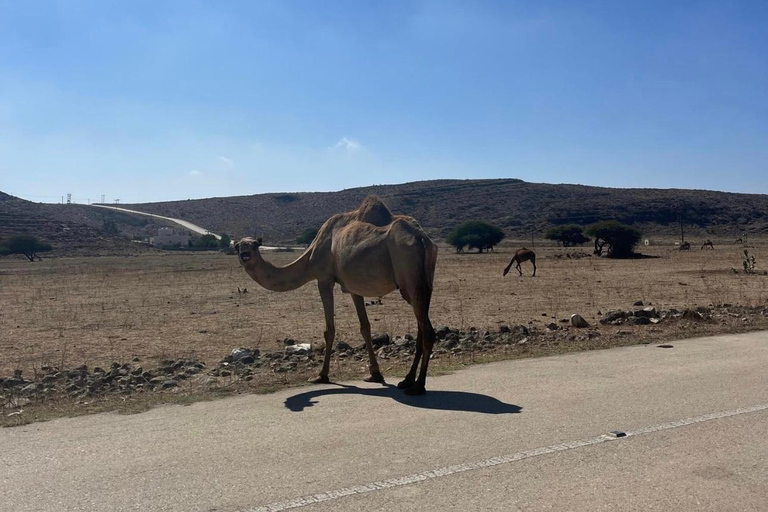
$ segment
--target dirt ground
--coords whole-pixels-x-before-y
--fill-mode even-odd
[[[17,368],[29,373],[42,366],[108,365],[111,361],[130,361],[134,356],[150,362],[168,358],[195,358],[213,365],[236,346],[277,351],[288,336],[300,342],[322,343],[323,319],[321,302],[314,282],[292,292],[278,293],[263,290],[241,270],[236,257],[216,253],[170,254],[155,256],[44,259],[33,264],[20,259],[0,258],[0,376],[11,374]],[[648,258],[629,260],[611,260],[589,256],[590,248],[535,247],[538,257],[538,275],[532,279],[530,263],[523,264],[524,275],[519,278],[514,270],[503,279],[502,272],[518,243],[509,243],[491,254],[457,254],[449,247],[440,247],[431,317],[435,326],[497,330],[500,324],[544,325],[578,313],[594,324],[609,309],[626,309],[639,300],[659,308],[703,306],[728,303],[746,306],[766,305],[768,298],[768,275],[746,275],[742,270],[742,246],[716,244],[716,250],[678,251],[671,242],[641,248]],[[415,322],[409,306],[395,292],[367,309],[373,330],[397,336],[415,332]],[[352,301],[337,288],[336,307],[337,339],[355,345],[362,342]],[[768,241],[750,240],[760,273],[768,267]],[[266,257],[280,266],[300,256],[296,253],[269,253]],[[238,287],[249,290],[238,294]]]

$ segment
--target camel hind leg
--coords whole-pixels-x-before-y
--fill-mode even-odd
[[[360,331],[364,339],[369,358],[369,367],[370,375],[362,380],[369,382],[385,383],[384,378],[380,371],[376,356],[372,346],[370,325],[365,308],[364,298],[359,295],[352,294],[352,297],[360,323]]]
[[[530,259],[531,262],[533,266],[533,273],[532,277],[535,277],[536,275],[536,268],[537,270],[536,263],[536,259],[534,255],[532,255]]]

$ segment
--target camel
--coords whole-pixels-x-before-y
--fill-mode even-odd
[[[516,263],[516,268],[520,276],[522,276],[521,263],[527,261],[531,261],[533,268],[533,275],[535,278],[536,272],[536,262],[535,264],[536,257],[534,252],[525,248],[516,251],[513,257],[508,266],[504,269],[503,276],[506,276],[513,264]]]
[[[689,242],[685,242],[681,244],[679,248],[680,251],[689,250],[691,249],[691,246]]]
[[[711,240],[707,239],[703,244],[701,247],[701,251],[702,250],[706,248],[715,250],[714,249],[714,246]]]
[[[323,365],[318,377],[310,381],[317,383],[328,383],[330,359],[335,334],[333,286],[338,283],[344,293],[350,293],[360,322],[360,329],[369,357],[369,374],[364,381],[385,383],[372,346],[370,324],[366,313],[364,297],[381,297],[397,289],[412,308],[418,325],[416,351],[410,371],[397,386],[411,396],[424,393],[428,365],[436,335],[428,314],[432,294],[437,254],[437,248],[415,219],[402,215],[393,215],[380,199],[368,195],[356,210],[334,215],[322,225],[315,238],[300,257],[284,267],[277,267],[264,260],[259,251],[263,239],[244,238],[234,246],[241,264],[252,279],[266,289],[281,292],[293,290],[316,279],[323,306],[326,327],[324,332],[325,346]],[[417,379],[416,374],[421,359],[421,366]]]

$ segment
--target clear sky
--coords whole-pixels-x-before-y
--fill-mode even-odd
[[[0,190],[35,201],[54,202],[69,192],[75,200],[138,202],[290,191],[327,191],[365,185],[442,178],[520,178],[531,182],[576,183],[616,187],[693,188],[768,193],[768,3],[764,1],[566,1],[394,0],[304,1],[0,0]]]

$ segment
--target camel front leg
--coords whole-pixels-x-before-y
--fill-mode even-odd
[[[366,382],[372,382],[385,383],[384,378],[380,371],[374,350],[372,345],[370,324],[365,307],[364,298],[359,295],[352,294],[352,297],[360,323],[360,331],[364,339],[369,358],[369,367],[370,375],[362,380]]]
[[[326,344],[324,355],[324,362],[319,376],[309,381],[316,383],[329,383],[329,373],[330,361],[333,344],[335,337],[334,308],[334,299],[333,294],[334,282],[328,283],[318,283],[318,287],[323,305],[326,327],[324,333],[324,337]]]

